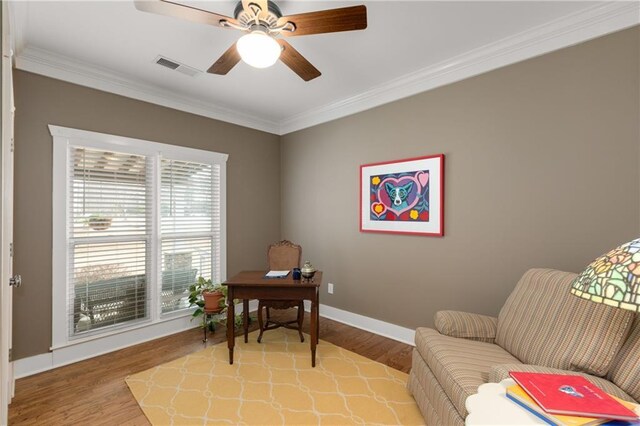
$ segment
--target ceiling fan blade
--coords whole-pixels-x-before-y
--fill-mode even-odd
[[[268,15],[268,0],[242,0],[243,9],[248,13],[252,15],[253,13],[250,7],[251,4],[255,4],[260,7],[261,13],[260,11],[259,18],[265,20]]]
[[[226,75],[241,59],[236,47],[235,43],[206,71],[209,73],[221,75]]]
[[[367,17],[366,6],[360,5],[350,7],[298,14],[281,17],[278,21],[278,26],[283,25],[289,22],[293,22],[296,28],[294,32],[282,31],[281,34],[286,37],[326,33],[359,30],[367,28]]]
[[[296,50],[286,41],[282,39],[277,39],[278,43],[282,46],[283,50],[279,59],[305,81],[309,81],[320,76],[322,74],[313,65]]]
[[[208,11],[181,4],[165,0],[135,0],[134,3],[136,8],[141,11],[155,13],[161,15],[179,18],[193,22],[223,27],[220,22],[225,21],[237,23],[235,19]]]

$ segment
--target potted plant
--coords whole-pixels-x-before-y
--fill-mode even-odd
[[[221,313],[225,307],[225,295],[221,284],[214,284],[211,279],[205,279],[204,277],[200,276],[195,284],[191,285],[189,288],[189,297],[190,307],[196,306],[196,310],[193,312],[192,317],[195,318],[205,314],[216,313]],[[215,328],[213,317],[208,321],[210,322],[209,329],[213,331]]]
[[[211,280],[200,276],[195,284],[191,285],[189,289],[190,292],[189,297],[190,307],[197,306],[192,315],[192,320],[200,316],[204,316],[205,312],[209,315],[203,323],[203,326],[214,332],[217,324],[226,324],[226,307],[227,287],[218,283],[213,284]],[[235,314],[234,325],[236,327],[242,326],[243,321],[242,314]],[[248,322],[251,323],[251,317]]]

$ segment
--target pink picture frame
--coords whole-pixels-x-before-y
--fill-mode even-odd
[[[419,235],[444,237],[444,153],[419,157],[360,165],[360,232],[368,232]]]

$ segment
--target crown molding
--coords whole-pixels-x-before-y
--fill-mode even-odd
[[[640,4],[634,1],[619,1],[596,6],[533,28],[404,76],[375,87],[358,95],[300,113],[283,120],[280,124],[280,134],[282,135],[334,120],[477,75],[502,67],[640,24]]]
[[[30,46],[20,49],[25,45],[24,28],[16,28],[16,68],[92,88],[223,121],[275,134],[282,135],[347,116],[518,62],[640,24],[640,4],[635,1],[614,1],[601,4],[533,28],[377,86],[357,95],[299,113],[277,122],[219,106],[214,104],[190,99],[178,93],[134,80],[124,75]],[[24,16],[27,9],[16,10],[16,15]],[[14,7],[19,3],[10,2],[9,5]]]
[[[9,18],[9,32],[11,49],[14,55],[15,60],[15,53],[21,50],[25,39],[24,34],[28,21],[28,14],[29,2],[7,2]]]
[[[218,120],[275,134],[279,134],[279,125],[275,122],[223,107],[217,105],[188,98],[175,92],[135,81],[123,75],[80,62],[68,57],[52,53],[38,48],[27,46],[16,57],[16,68],[22,70],[42,75],[76,84],[175,109]]]

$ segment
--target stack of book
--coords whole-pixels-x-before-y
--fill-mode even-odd
[[[617,398],[605,392],[581,376],[557,374],[514,372],[509,372],[516,384],[508,387],[506,393],[507,397],[551,425],[566,426],[629,425],[640,425],[640,405]]]

